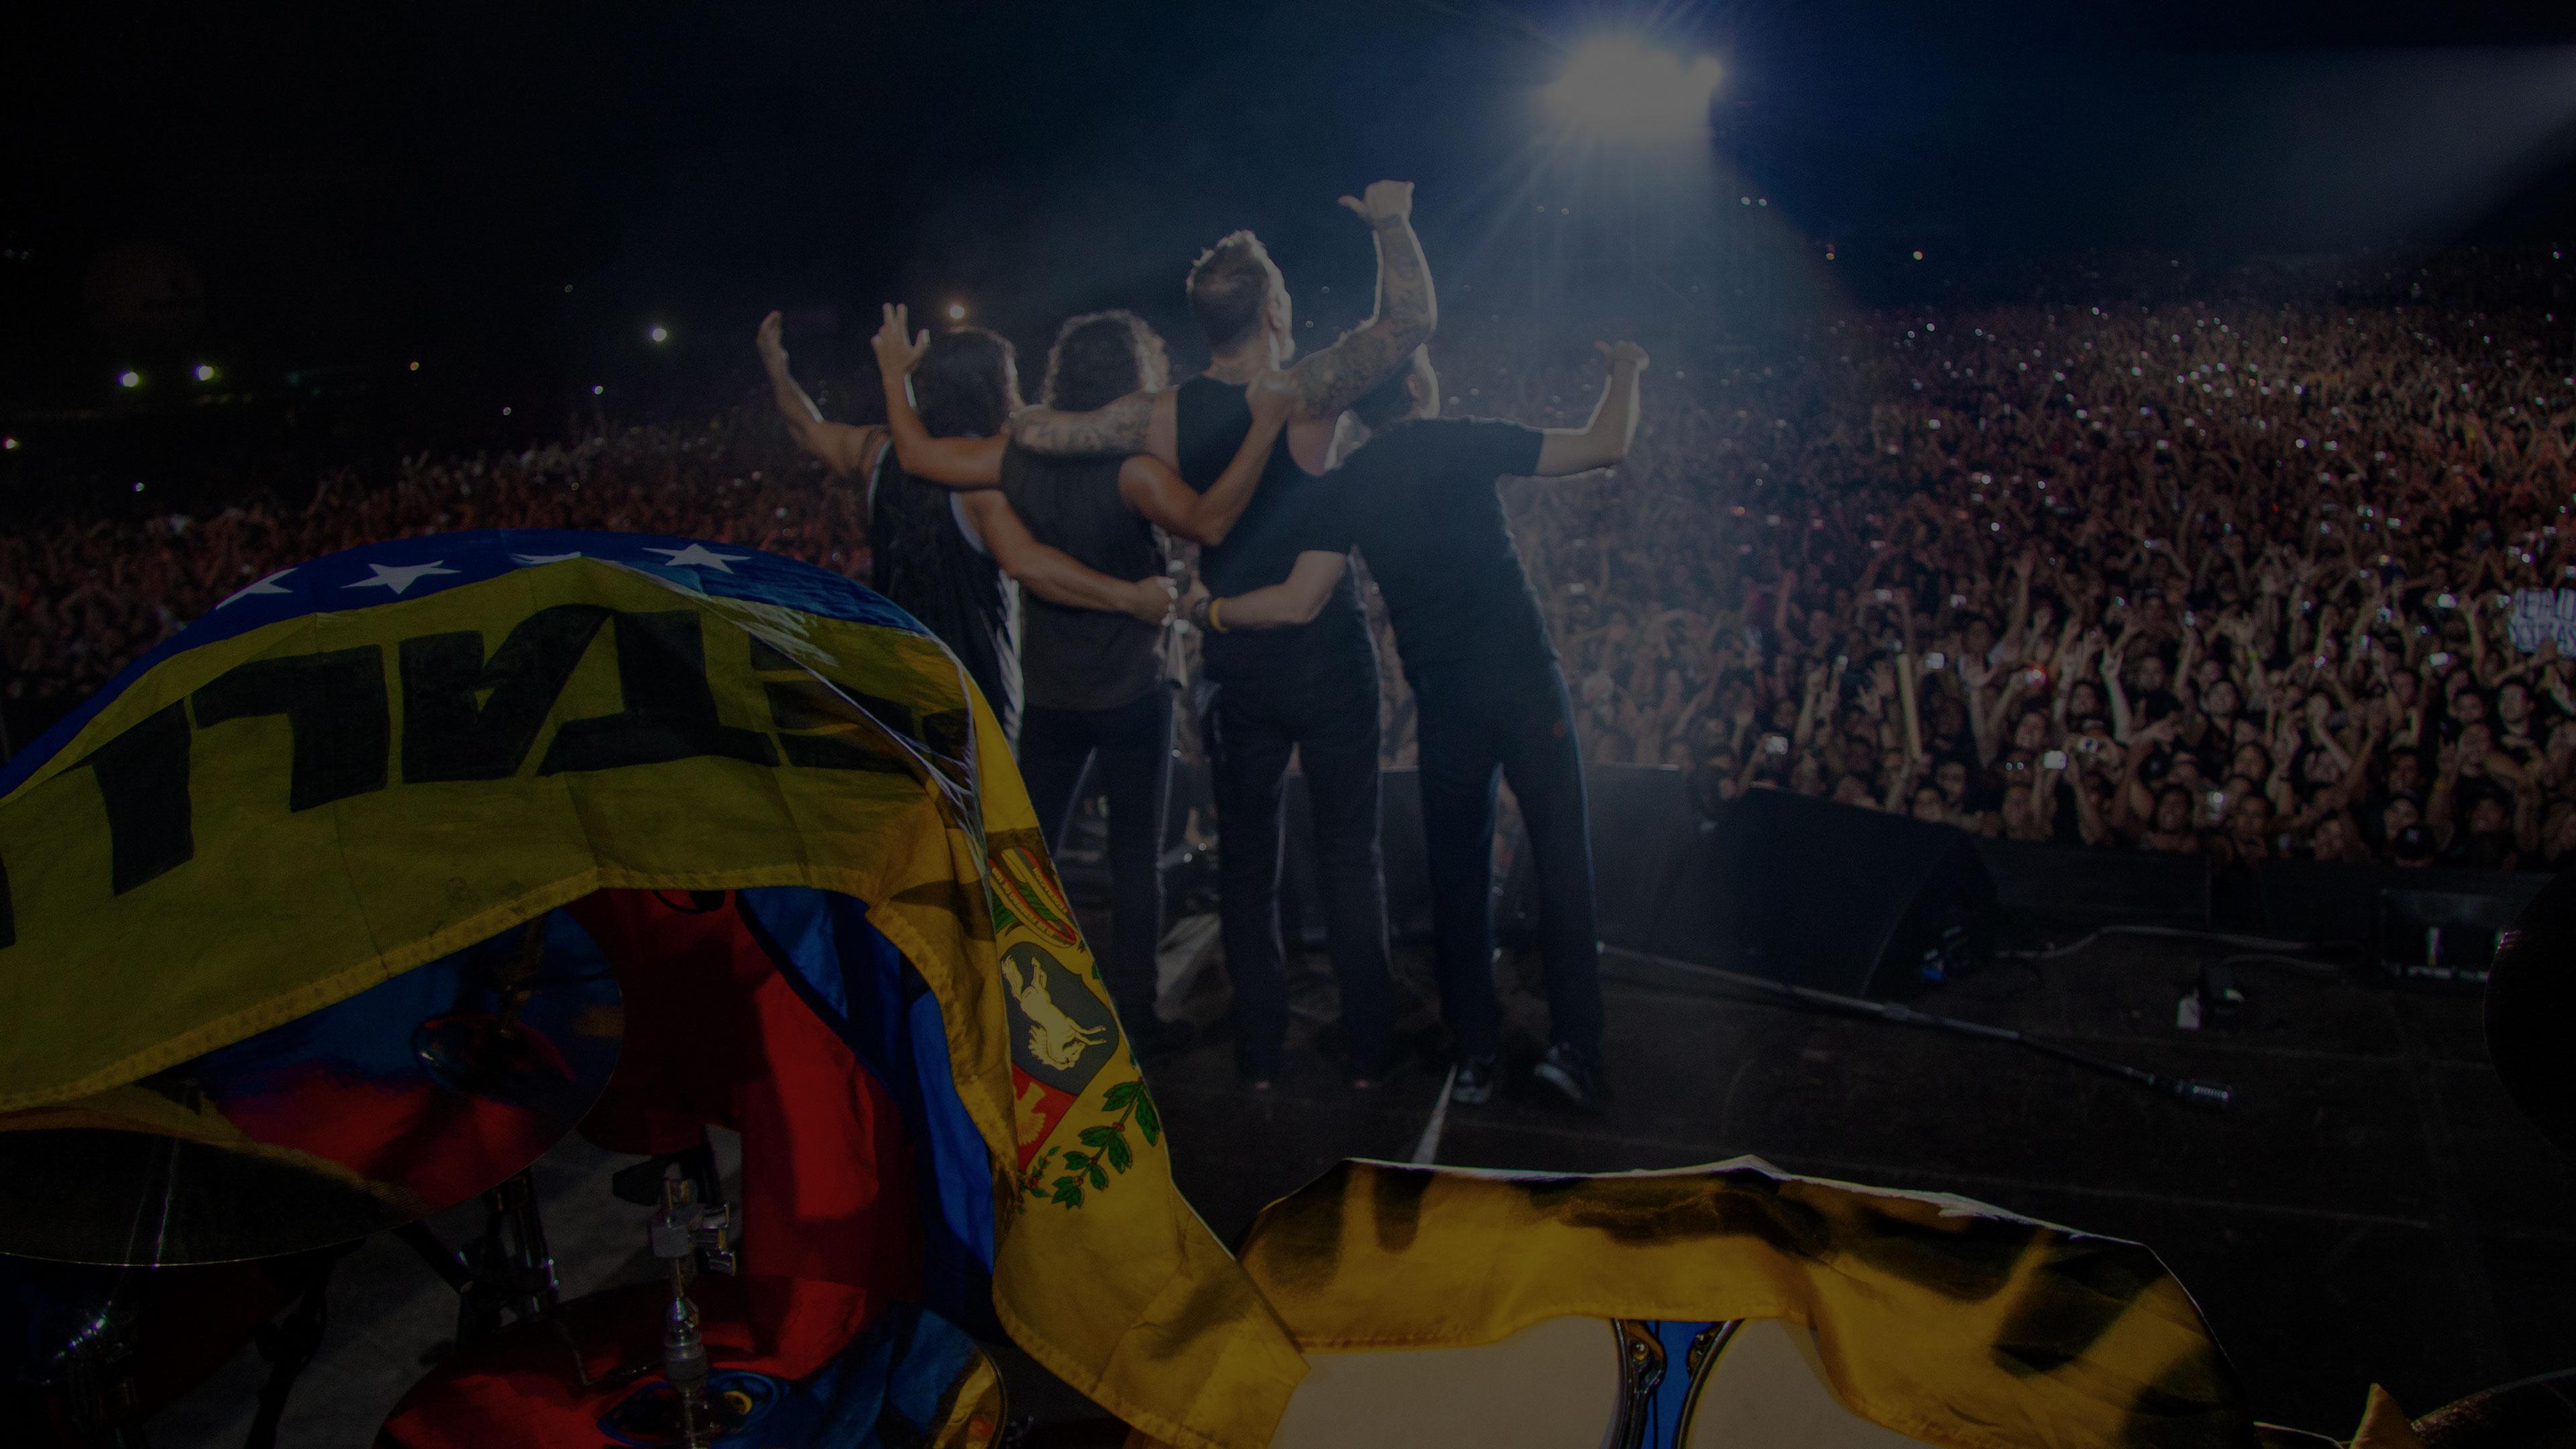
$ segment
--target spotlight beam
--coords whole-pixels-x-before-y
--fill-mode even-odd
[[[1686,137],[1707,130],[1709,105],[1721,77],[1717,61],[1705,55],[1686,62],[1679,54],[1648,45],[1632,35],[1607,35],[1590,40],[1573,52],[1562,75],[1542,93],[1550,109],[1569,126],[1607,138],[1642,141]]]

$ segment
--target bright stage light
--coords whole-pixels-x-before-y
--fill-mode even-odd
[[[1682,138],[1706,128],[1709,103],[1721,76],[1717,61],[1705,55],[1686,63],[1679,54],[1649,46],[1634,37],[1613,35],[1592,40],[1574,52],[1562,77],[1544,91],[1549,105],[1565,122],[1604,136],[1631,139]]]
[[[962,322],[967,314],[967,308],[961,303],[953,302],[946,307],[946,313],[950,320]]]
[[[118,374],[117,381],[119,386],[126,389],[134,389],[141,385],[142,379],[138,371],[128,370]]]
[[[200,363],[193,368],[192,374],[200,383],[211,382],[218,376],[217,370],[210,364]]]
[[[670,335],[669,330],[664,325],[656,324],[649,329],[648,336],[650,341],[658,345],[667,342]]]

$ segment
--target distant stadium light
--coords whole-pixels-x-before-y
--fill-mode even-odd
[[[142,382],[142,378],[138,371],[126,370],[117,375],[117,382],[120,387],[128,389],[138,388]]]
[[[594,385],[591,390],[593,396],[599,396],[604,394],[604,385]]]
[[[0,450],[15,451],[21,447],[21,441],[14,436],[8,436],[0,439]]]
[[[953,302],[946,307],[946,313],[951,321],[963,321],[967,315],[967,309],[963,303]]]
[[[210,364],[200,363],[193,368],[192,373],[196,380],[202,383],[214,381],[218,375],[217,369]]]
[[[1686,63],[1679,54],[1651,47],[1633,36],[1613,35],[1591,40],[1574,52],[1563,75],[1544,92],[1548,105],[1565,122],[1602,136],[1637,140],[1682,137],[1706,129],[1709,104],[1721,76],[1716,60],[1703,56]]]
[[[650,328],[647,335],[650,341],[656,344],[662,344],[668,341],[670,334],[669,329],[665,326],[657,324]]]

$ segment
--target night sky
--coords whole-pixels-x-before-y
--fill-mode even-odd
[[[1171,311],[1189,255],[1239,224],[1269,236],[1300,293],[1365,305],[1367,251],[1331,200],[1382,173],[1420,181],[1419,216],[1437,266],[1484,255],[1533,189],[1531,95],[1582,37],[1616,24],[1719,58],[1727,69],[1701,191],[1762,193],[1784,248],[1833,237],[1861,265],[1932,238],[1945,260],[2153,246],[2218,256],[2551,235],[2569,220],[2567,166],[2576,133],[2576,16],[2567,5],[1940,5],[1480,6],[1443,0],[1312,0],[1290,5],[859,5],[336,7],[299,13],[49,5],[14,21],[4,84],[9,144],[0,159],[0,407],[81,405],[120,367],[215,357],[246,377],[328,365],[429,368],[531,387],[614,366],[656,320],[690,346],[738,351],[763,308],[840,309],[844,334],[879,298],[962,299],[1030,346],[1073,308],[1123,302]],[[139,329],[101,313],[98,260],[182,255],[203,282],[204,315]]]

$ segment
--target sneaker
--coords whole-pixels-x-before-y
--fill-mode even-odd
[[[1457,1065],[1450,1093],[1451,1100],[1457,1104],[1473,1106],[1485,1104],[1491,1100],[1499,1073],[1498,1059],[1492,1055],[1467,1059]]]
[[[1559,1042],[1551,1047],[1545,1057],[1534,1069],[1535,1078],[1558,1093],[1575,1110],[1591,1116],[1601,1116],[1608,1106],[1609,1092],[1595,1055],[1586,1049]]]

